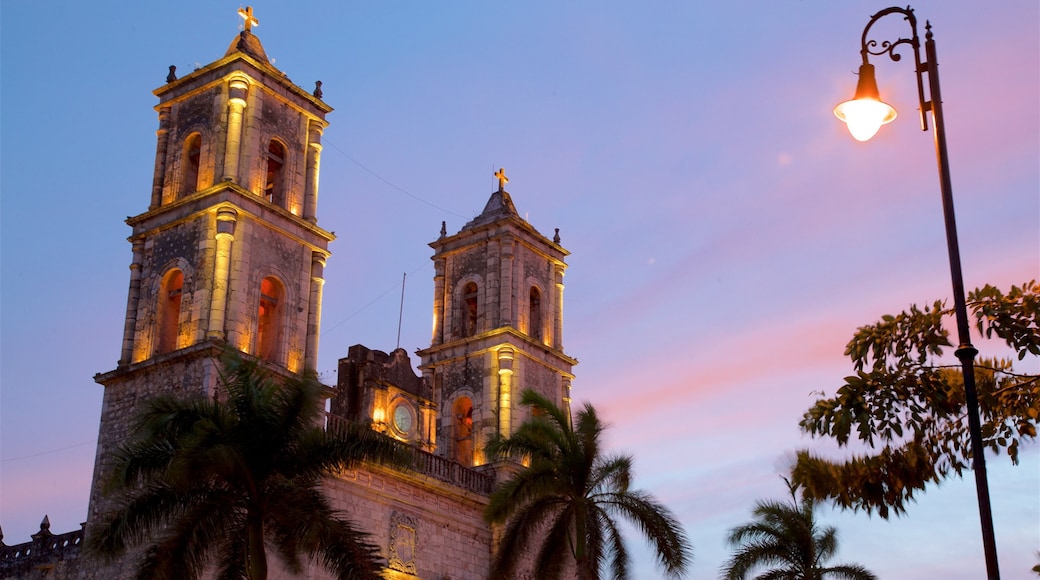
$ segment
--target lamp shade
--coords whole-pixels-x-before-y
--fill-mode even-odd
[[[867,141],[875,135],[883,124],[887,124],[896,118],[897,114],[894,108],[880,100],[874,72],[874,66],[865,62],[860,68],[859,79],[854,99],[840,103],[835,107],[834,112],[837,117],[848,125],[849,130],[853,137],[860,141]]]

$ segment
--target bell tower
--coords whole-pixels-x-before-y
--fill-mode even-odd
[[[431,244],[435,268],[434,285],[433,330],[430,348],[419,351],[424,378],[431,387],[439,416],[436,429],[438,453],[468,466],[485,464],[483,446],[488,436],[496,432],[508,437],[527,416],[528,410],[519,404],[520,392],[531,388],[569,410],[572,367],[578,362],[563,352],[563,280],[568,252],[560,244],[558,231],[551,241],[519,216],[505,185],[508,181],[503,170],[498,171],[499,190],[493,192],[482,213],[449,237],[443,224],[440,238]]]
[[[316,368],[324,269],[333,235],[317,226],[317,198],[321,137],[331,108],[321,100],[320,81],[312,93],[298,87],[270,63],[252,28],[259,23],[249,8],[238,10],[246,23],[222,58],[179,79],[172,65],[165,85],[156,89],[158,122],[154,175],[146,212],[126,219],[131,228],[132,262],[122,346],[117,369],[94,377],[105,389],[89,517],[94,518],[103,507],[100,488],[111,452],[126,436],[129,421],[141,400],[160,392],[213,392],[217,383],[219,354],[227,346],[265,361],[273,372],[294,373]]]

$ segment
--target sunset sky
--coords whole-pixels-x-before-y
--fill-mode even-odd
[[[833,393],[851,369],[842,349],[856,328],[908,307],[950,297],[950,280],[932,134],[920,130],[911,52],[900,63],[874,56],[881,96],[901,113],[869,143],[855,142],[830,110],[854,93],[862,27],[888,3],[805,0],[742,2],[639,1],[256,1],[252,7],[261,24],[254,30],[275,65],[306,90],[323,81],[324,100],[334,108],[323,141],[318,225],[337,234],[327,266],[319,368],[326,383],[335,383],[336,363],[353,343],[387,351],[396,348],[402,274],[407,274],[400,345],[411,353],[429,345],[433,294],[431,248],[444,220],[451,234],[482,210],[503,166],[517,210],[550,238],[555,227],[569,252],[565,297],[564,350],[577,359],[574,399],[593,403],[608,423],[610,449],[635,455],[636,486],[650,491],[677,513],[692,540],[696,558],[689,578],[715,578],[727,555],[726,530],[746,522],[756,499],[784,499],[786,467],[797,448],[844,452],[800,433],[798,421],[820,391]],[[48,2],[4,2],[0,12],[0,329],[0,524],[5,544],[25,543],[47,513],[55,533],[74,530],[85,519],[103,390],[91,377],[115,368],[119,356],[132,255],[125,218],[148,209],[158,123],[152,90],[163,84],[171,63],[182,76],[221,57],[239,30],[238,1],[128,2]],[[990,2],[915,1],[920,28],[930,19],[937,42],[965,284],[1006,287],[1040,277],[1040,3],[1033,0]],[[972,475],[930,489],[898,520],[824,509],[819,518],[840,530],[838,562],[858,562],[886,579],[975,579],[985,575],[974,482]],[[1021,578],[1040,560],[1040,446],[1033,442],[1016,468],[1004,457],[988,457],[999,558],[1005,578]],[[641,538],[630,534],[637,579],[661,577]],[[890,16],[879,40],[910,34],[905,22]],[[983,357],[1006,353],[977,339]]]

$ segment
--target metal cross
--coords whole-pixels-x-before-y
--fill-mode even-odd
[[[238,8],[238,14],[244,21],[244,28],[246,32],[250,32],[253,26],[259,26],[259,21],[253,14],[252,6],[248,6],[245,8]]]
[[[504,185],[510,181],[506,176],[504,172],[504,168],[500,168],[494,175],[499,181],[499,191],[504,191]]]

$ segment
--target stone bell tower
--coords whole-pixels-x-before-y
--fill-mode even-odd
[[[226,345],[263,360],[274,372],[293,373],[316,368],[324,267],[334,235],[318,227],[316,214],[321,137],[331,108],[321,100],[320,82],[311,93],[297,86],[271,64],[251,27],[258,24],[250,9],[242,9],[245,25],[221,59],[178,79],[172,66],[166,84],[153,92],[159,98],[157,142],[153,180],[146,212],[127,219],[133,255],[122,347],[117,369],[94,377],[105,389],[89,517],[94,518],[105,507],[99,490],[110,454],[127,435],[128,423],[141,400],[160,392],[212,393],[217,385],[218,356]]]
[[[435,267],[432,341],[430,347],[419,352],[423,374],[438,408],[437,453],[469,466],[485,464],[483,446],[488,436],[496,432],[508,436],[527,416],[528,410],[519,404],[521,391],[531,388],[569,410],[572,367],[578,362],[563,352],[563,280],[568,252],[560,244],[558,234],[550,241],[519,216],[505,185],[509,181],[502,170],[496,173],[500,187],[491,196],[481,214],[463,226],[459,232],[449,237],[443,225],[440,238],[431,244]]]

